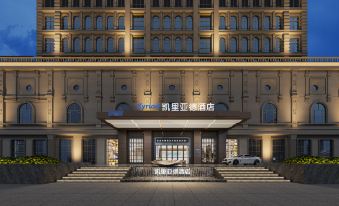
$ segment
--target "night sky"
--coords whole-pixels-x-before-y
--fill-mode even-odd
[[[36,0],[0,0],[0,56],[35,56],[36,35],[35,33],[36,21],[36,11],[35,4]],[[309,0],[309,32],[308,36],[309,50],[309,56],[339,56],[339,0]]]

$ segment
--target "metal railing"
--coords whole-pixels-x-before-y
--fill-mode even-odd
[[[139,57],[0,57],[0,62],[28,62],[26,63],[35,62],[216,62],[214,63],[223,62],[251,62],[255,63],[276,62],[292,62],[300,63],[298,62],[315,63],[319,62],[330,63],[335,62],[339,63],[339,57],[184,57],[147,57],[141,56]]]

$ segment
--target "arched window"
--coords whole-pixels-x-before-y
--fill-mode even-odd
[[[226,42],[225,38],[220,38],[219,47],[219,49],[221,53],[225,53],[226,51]]]
[[[81,52],[80,43],[80,39],[77,37],[73,39],[73,51],[77,53]]]
[[[100,37],[96,39],[96,52],[103,52],[103,42],[102,37],[101,39]]]
[[[246,38],[242,38],[241,41],[241,52],[245,53],[248,52],[248,39]]]
[[[78,16],[76,16],[72,19],[74,19],[73,22],[74,20],[73,25],[75,26],[73,26],[75,30],[77,30],[81,29],[80,17]]]
[[[125,29],[125,20],[124,16],[120,16],[118,20],[118,29],[121,30]]]
[[[124,48],[124,38],[120,38],[118,41],[118,52],[123,53],[125,49]]]
[[[263,24],[264,30],[269,30],[270,28],[271,23],[271,19],[270,16],[265,16],[264,19],[264,26]]]
[[[192,16],[187,16],[186,19],[186,29],[188,30],[192,30],[193,28],[193,20]]]
[[[182,52],[181,38],[177,37],[175,40],[175,52],[179,53]]]
[[[252,52],[257,53],[259,52],[259,38],[255,37],[252,39]]]
[[[219,104],[215,104],[214,109],[214,111],[216,111],[223,112],[221,111],[225,112],[229,110],[228,106],[226,104],[222,103],[217,103]]]
[[[248,30],[248,17],[247,16],[243,16],[241,19],[241,29],[244,30]]]
[[[193,52],[193,39],[189,37],[189,38],[186,39],[186,52],[189,52],[187,53]]]
[[[171,20],[169,16],[165,16],[164,19],[163,24],[163,28],[166,30],[170,30],[171,28]]]
[[[68,28],[68,16],[64,16],[62,19],[62,28],[63,30],[67,30]]]
[[[310,120],[312,124],[325,124],[326,122],[327,115],[326,108],[323,104],[319,103],[316,103],[312,105],[311,110],[311,118]]]
[[[116,111],[127,111],[131,110],[131,106],[130,108],[129,104],[125,103],[121,103],[116,106]]]
[[[115,50],[114,39],[111,37],[110,36],[107,40],[107,52],[113,53]]]
[[[89,38],[85,38],[85,42],[84,40],[85,44],[85,49],[84,47],[85,52],[92,52],[92,40]]]
[[[258,16],[254,16],[253,18],[252,25],[252,29],[256,31],[259,30],[259,17]]]
[[[267,53],[270,52],[271,45],[270,40],[270,38],[266,37],[264,39],[263,52]]]
[[[275,38],[275,52],[279,52],[277,53],[282,52],[283,52],[283,40],[279,38]]]
[[[69,52],[68,39],[69,38],[66,38],[62,39],[62,52],[67,53],[65,52]]]
[[[152,52],[160,52],[160,42],[159,38],[156,37],[152,39]]]
[[[32,105],[28,103],[23,103],[25,104],[20,105],[18,111],[19,115],[18,116],[18,123],[23,124],[30,124],[34,123],[34,118],[33,107]]]
[[[234,36],[232,39],[231,37],[230,44],[230,52],[234,53],[237,52],[237,46],[238,48],[237,44],[237,40]]]
[[[155,30],[159,30],[160,28],[160,20],[158,16],[153,16],[152,21],[152,29]]]
[[[113,30],[114,28],[114,17],[113,16],[109,16],[108,18],[107,16],[107,29],[109,30]]]
[[[236,30],[237,28],[237,17],[235,16],[231,16],[230,23],[230,29],[232,30]]]
[[[91,23],[91,17],[90,16],[86,16],[85,19],[85,28],[86,30],[90,30],[92,26]]]
[[[96,19],[96,29],[98,30],[102,30],[103,28],[103,20],[101,16],[98,16]]]
[[[175,29],[177,30],[181,30],[182,28],[182,20],[181,16],[176,16],[175,19]]]
[[[219,19],[219,29],[222,30],[226,30],[226,20],[225,16],[220,16]]]
[[[170,38],[166,37],[164,38],[163,47],[163,51],[167,53],[171,52],[171,42]]]
[[[277,109],[275,105],[271,103],[266,103],[268,104],[264,104],[262,108],[262,123],[277,123]]]
[[[275,22],[276,25],[275,26],[277,30],[281,30],[283,27],[282,22],[282,18],[280,16],[276,16],[276,24]]]
[[[82,110],[80,105],[76,103],[73,103],[69,105],[67,109],[67,123],[81,123],[82,119]]]

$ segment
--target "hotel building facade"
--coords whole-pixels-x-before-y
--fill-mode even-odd
[[[47,155],[68,162],[80,162],[106,165],[143,163],[147,164],[156,159],[182,159],[191,164],[220,163],[223,158],[239,154],[259,155],[266,161],[281,161],[290,157],[307,155],[320,156],[339,156],[339,59],[307,57],[307,0],[100,0],[37,0],[37,57],[0,57],[0,155],[7,156]]]

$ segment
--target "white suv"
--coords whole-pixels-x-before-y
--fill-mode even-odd
[[[240,155],[238,156],[229,158],[225,158],[222,162],[228,165],[237,165],[241,164],[245,165],[249,164],[254,165],[260,164],[262,161],[260,157],[248,155]]]

